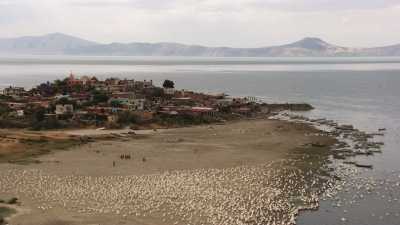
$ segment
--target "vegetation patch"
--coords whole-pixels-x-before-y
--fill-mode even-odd
[[[16,213],[16,210],[11,208],[5,207],[0,207],[0,223],[1,225],[1,220],[2,218],[6,218]]]
[[[21,140],[18,144],[19,151],[13,151],[0,154],[0,163],[5,162],[24,165],[43,163],[36,157],[55,151],[60,151],[67,150],[82,143],[80,142],[82,141],[73,139],[57,140],[46,139],[40,138],[42,139],[25,139]]]

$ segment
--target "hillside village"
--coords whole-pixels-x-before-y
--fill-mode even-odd
[[[148,126],[165,127],[226,121],[228,119],[254,115],[255,113],[269,111],[265,104],[256,103],[256,98],[251,97],[243,98],[231,98],[223,94],[213,95],[184,90],[177,90],[173,81],[165,80],[162,87],[155,86],[152,80],[140,80],[111,78],[100,80],[95,77],[83,76],[79,78],[72,73],[66,79],[43,83],[27,91],[22,87],[6,87],[0,97],[0,128],[29,128],[38,129],[97,127],[120,128],[125,126],[138,127]]]

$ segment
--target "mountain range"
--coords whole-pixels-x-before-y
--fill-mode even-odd
[[[209,57],[322,57],[345,56],[400,56],[400,44],[388,46],[371,48],[360,48],[342,47],[328,43],[318,38],[308,37],[296,42],[284,45],[267,47],[253,48],[208,47],[197,45],[187,45],[176,43],[143,43],[139,42],[127,43],[119,43],[103,44],[60,33],[54,33],[41,36],[30,36],[15,38],[0,39],[0,54],[4,54],[61,55],[88,55],[111,56],[186,56]]]

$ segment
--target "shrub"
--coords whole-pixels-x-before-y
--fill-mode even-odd
[[[122,128],[121,124],[113,122],[108,122],[106,125],[107,128],[110,129],[121,129]]]
[[[56,129],[63,128],[66,126],[59,121],[60,120],[54,119],[45,119],[45,120],[38,122],[37,121],[32,123],[31,128],[33,130],[41,130]]]
[[[12,197],[14,198],[12,198],[6,202],[9,204],[16,204],[18,202],[18,198]]]
[[[118,114],[118,123],[121,124],[134,124],[139,122],[139,119],[137,115],[131,112],[126,111]]]
[[[29,123],[25,121],[21,120],[13,119],[0,119],[0,128],[25,128],[29,127]]]

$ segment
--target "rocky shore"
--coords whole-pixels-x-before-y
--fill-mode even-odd
[[[284,119],[292,121],[296,121],[309,124],[315,126],[319,127],[325,130],[324,134],[328,136],[334,137],[339,140],[332,149],[332,154],[334,159],[341,160],[346,164],[350,164],[354,165],[358,167],[367,168],[371,168],[374,166],[367,164],[363,164],[359,162],[352,160],[355,156],[363,155],[364,156],[371,156],[378,153],[382,152],[381,148],[385,143],[378,141],[374,141],[374,138],[380,136],[384,136],[386,130],[385,128],[381,128],[375,132],[371,133],[368,133],[355,128],[351,125],[341,125],[334,121],[322,118],[320,119],[311,119],[303,116],[285,113],[277,115],[277,118]]]
[[[376,224],[396,224],[400,217],[400,211],[398,210],[400,205],[400,171],[395,170],[382,172],[383,171],[375,171],[373,156],[382,153],[385,145],[383,141],[387,131],[384,127],[368,132],[362,131],[350,125],[340,124],[334,121],[322,118],[313,119],[303,116],[290,113],[284,113],[276,116],[275,118],[295,122],[306,123],[324,130],[324,135],[335,137],[338,141],[331,149],[331,155],[329,158],[332,166],[331,177],[335,178],[329,186],[323,193],[320,199],[324,202],[323,212],[307,213],[310,217],[311,221],[318,221],[325,216],[330,216],[330,225],[334,221],[351,224],[369,220]],[[310,220],[303,220],[301,224],[308,224]],[[358,217],[358,221],[351,221],[353,220]],[[362,212],[356,210],[362,208]]]

